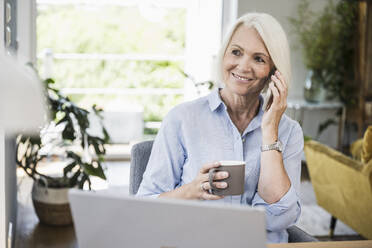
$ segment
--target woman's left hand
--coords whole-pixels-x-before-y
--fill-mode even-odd
[[[269,90],[271,90],[273,98],[272,104],[270,106],[265,112],[262,119],[262,124],[261,126],[264,140],[266,140],[269,142],[274,142],[277,140],[279,123],[284,112],[285,112],[287,105],[287,100],[288,88],[285,82],[284,78],[278,70],[276,70],[275,74],[270,77],[272,81],[269,85]]]

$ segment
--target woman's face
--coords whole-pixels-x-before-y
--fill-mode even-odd
[[[268,52],[259,34],[254,28],[242,25],[236,29],[233,35],[224,55],[222,65],[223,75],[223,79],[227,89],[232,93],[240,95],[246,95],[249,93],[260,92],[264,88],[266,79],[272,66],[272,62]]]

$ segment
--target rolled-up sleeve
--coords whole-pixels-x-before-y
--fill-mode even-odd
[[[170,191],[177,187],[180,182],[180,180],[182,173],[182,166],[185,160],[185,151],[182,143],[182,132],[180,132],[181,124],[174,110],[173,110],[163,120],[162,125],[154,142],[149,160],[138,191],[136,196],[158,197],[161,193]]]
[[[285,168],[291,182],[291,187],[281,199],[277,202],[270,204],[266,202],[259,196],[257,191],[252,201],[252,206],[263,206],[266,210],[266,226],[268,231],[275,232],[283,230],[295,224],[299,218],[301,213],[301,206],[299,197],[300,189],[301,165],[301,161],[304,143],[302,129],[297,122],[293,129],[283,152],[283,160]]]

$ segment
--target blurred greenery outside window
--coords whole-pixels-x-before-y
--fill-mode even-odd
[[[112,104],[119,105],[124,109],[132,109],[139,105],[144,109],[144,122],[160,121],[171,108],[183,101],[183,91],[185,78],[179,69],[183,70],[185,62],[185,37],[186,7],[182,7],[182,1],[178,1],[178,6],[155,8],[135,3],[135,1],[119,1],[113,2],[95,1],[87,2],[57,1],[37,0],[37,40],[38,68],[42,76],[49,76],[55,79],[57,88],[63,91],[80,106],[86,107],[96,104],[105,109]],[[46,58],[46,51],[52,51],[52,63]]]

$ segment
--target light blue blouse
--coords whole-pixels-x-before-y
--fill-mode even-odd
[[[279,125],[279,139],[283,144],[283,155],[284,165],[291,182],[291,186],[289,190],[278,202],[271,204],[266,203],[257,192],[258,182],[260,171],[260,147],[262,142],[261,123],[263,113],[261,109],[262,97],[260,97],[260,110],[258,115],[250,122],[242,136],[229,117],[226,106],[221,99],[218,90],[214,90],[211,94],[193,101],[181,104],[172,109],[164,119],[158,134],[154,142],[150,158],[137,195],[144,196],[157,197],[160,193],[167,192],[190,182],[196,177],[203,164],[223,160],[241,160],[246,161],[245,178],[245,191],[243,195],[235,196],[228,196],[215,202],[221,202],[235,204],[247,204],[253,206],[263,206],[266,210],[266,218],[267,238],[268,242],[288,242],[287,228],[295,224],[299,217],[301,212],[299,197],[300,188],[301,158],[303,147],[303,133],[299,124],[285,115],[283,115]]]

